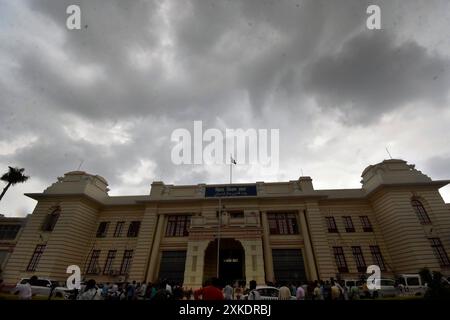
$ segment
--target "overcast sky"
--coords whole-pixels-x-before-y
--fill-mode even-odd
[[[193,120],[202,120],[204,128],[280,129],[280,169],[274,172],[264,171],[260,167],[238,164],[234,169],[234,182],[285,181],[298,179],[301,174],[312,176],[315,188],[359,188],[363,168],[388,158],[386,145],[394,158],[403,158],[434,179],[450,179],[450,35],[450,1],[422,1],[267,1],[263,0],[227,1],[65,1],[61,0],[37,1],[0,0],[0,170],[6,171],[8,165],[23,167],[32,178],[25,184],[12,187],[0,203],[0,212],[11,217],[32,212],[35,202],[22,195],[26,192],[40,192],[66,172],[76,170],[82,161],[82,170],[105,177],[111,187],[110,195],[148,194],[153,180],[176,184],[225,183],[229,180],[228,166],[175,166],[170,159],[173,143],[169,140],[173,130],[179,128],[193,129]],[[366,29],[366,9],[370,3],[381,6],[382,30],[375,31]],[[71,4],[80,4],[82,30],[67,30],[66,25],[66,7]],[[446,201],[450,203],[450,187],[440,190]]]

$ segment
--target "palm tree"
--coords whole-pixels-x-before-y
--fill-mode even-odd
[[[8,166],[9,170],[8,172],[3,174],[0,179],[1,180],[7,183],[0,196],[0,202],[4,195],[11,185],[14,185],[18,183],[22,183],[26,182],[29,178],[30,177],[23,174],[23,173],[25,169],[23,168],[15,168]]]

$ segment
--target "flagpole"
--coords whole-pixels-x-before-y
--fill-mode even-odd
[[[219,203],[218,222],[218,227],[217,246],[217,258],[216,273],[216,277],[219,278],[219,271],[220,253],[220,246],[221,228],[221,211],[222,207],[221,202],[221,197],[219,197]]]
[[[235,164],[236,163],[231,154],[230,155],[230,184],[232,184],[232,168],[233,164]]]

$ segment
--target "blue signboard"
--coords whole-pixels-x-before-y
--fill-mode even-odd
[[[257,196],[257,190],[256,185],[241,185],[243,186],[235,185],[229,185],[231,186],[210,187],[206,187],[205,192],[205,197],[225,197],[246,196]]]

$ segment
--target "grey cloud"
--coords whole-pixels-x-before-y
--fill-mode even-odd
[[[325,108],[335,108],[342,109],[346,114],[347,119],[354,123],[375,121],[382,114],[412,102],[424,102],[443,107],[447,104],[448,90],[450,82],[450,59],[432,53],[412,40],[397,44],[392,36],[386,32],[375,32],[365,31],[344,44],[339,52],[325,55],[319,58],[307,68],[304,83],[306,90],[314,95],[321,106]]]
[[[449,82],[447,58],[433,53],[416,39],[413,32],[405,34],[394,28],[389,13],[385,19],[387,28],[380,33],[365,33],[365,9],[371,1],[268,1],[264,0],[226,1],[109,1],[31,0],[21,9],[31,11],[43,33],[32,33],[34,39],[23,37],[27,24],[12,23],[0,37],[0,142],[10,142],[19,136],[35,136],[38,140],[9,154],[0,154],[0,163],[24,166],[36,180],[49,183],[67,171],[76,169],[83,158],[83,170],[104,176],[113,188],[127,189],[122,174],[136,168],[141,160],[150,160],[155,164],[154,177],[137,183],[133,188],[148,191],[151,180],[163,180],[169,183],[227,182],[228,169],[216,173],[206,167],[174,166],[170,158],[170,133],[177,128],[192,128],[192,120],[203,120],[205,128],[222,128],[222,122],[231,128],[280,128],[280,173],[275,178],[294,179],[300,174],[300,168],[319,168],[330,164],[329,150],[331,143],[336,154],[341,149],[354,150],[344,139],[360,121],[377,129],[376,119],[386,112],[409,103],[421,102],[430,110],[436,105],[444,104]],[[63,128],[74,120],[104,127],[114,122],[129,121],[132,125],[126,130],[131,139],[123,144],[101,145],[80,139],[72,139]],[[67,4],[81,4],[83,31],[68,31],[65,26]],[[102,77],[90,84],[76,82],[67,75],[86,66],[92,66],[102,71]],[[157,57],[144,69],[128,58],[132,49],[149,56],[163,50],[165,55]],[[336,125],[334,138],[326,135],[322,122],[332,125],[336,122],[335,111],[347,112],[345,133]],[[384,13],[394,7],[400,13],[398,2],[381,1]],[[54,48],[68,59],[60,62],[46,44],[56,44]],[[172,59],[175,63],[173,74],[167,72],[164,59]],[[333,157],[332,167],[347,166],[347,162]],[[235,178],[251,180],[260,178],[242,173]],[[405,19],[413,19],[415,13],[406,12]],[[420,15],[427,15],[426,7],[420,6]],[[321,110],[312,103],[313,98],[320,102]],[[365,155],[364,143],[357,145]],[[450,152],[436,149],[436,155]],[[373,73],[367,78],[365,71]]]
[[[450,154],[444,154],[442,155],[429,158],[425,163],[425,164],[427,171],[426,173],[430,175],[432,178],[437,179],[449,179],[450,175]]]

